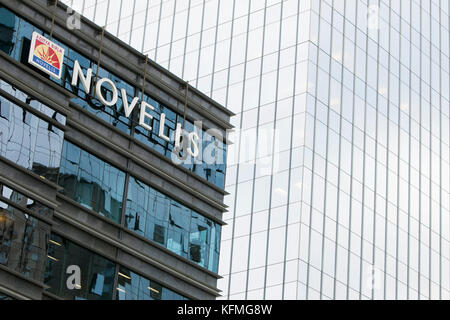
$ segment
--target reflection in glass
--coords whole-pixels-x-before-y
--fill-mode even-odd
[[[122,204],[125,182],[125,173],[83,150],[77,146],[67,141],[64,141],[60,172],[58,179],[58,184],[64,188],[63,193],[84,206],[99,213],[104,216],[118,223],[121,221]]]
[[[127,198],[126,217],[125,223],[126,227],[138,233],[143,236],[164,246],[179,255],[189,259],[202,266],[217,273],[220,242],[220,225],[188,208],[176,201],[131,176],[129,183]]]
[[[0,183],[0,198],[4,198],[9,200],[20,206],[25,208],[39,215],[47,217],[51,217],[52,209],[37,201],[28,197],[21,193],[5,185]]]
[[[50,225],[30,215],[26,210],[27,209],[40,214],[49,214],[51,210],[39,203],[5,186],[0,185],[0,190],[1,194],[0,199],[4,198],[14,202],[17,207],[10,205],[6,202],[0,201],[0,264],[4,265],[30,278],[38,281],[42,281],[46,259],[47,240],[50,233]],[[24,210],[19,209],[22,206]]]
[[[10,55],[14,45],[14,35],[15,31],[16,17],[4,8],[0,8],[0,49]]]
[[[0,79],[0,89],[6,92],[12,96],[25,103],[34,109],[63,125],[65,125],[66,121],[66,117],[52,108],[45,104],[39,101],[32,96],[20,90],[4,80]],[[4,116],[7,114],[1,114]]]
[[[33,114],[4,97],[0,95],[0,155],[8,159],[18,165],[30,170],[39,175],[52,180],[56,175],[59,169],[63,139],[63,131]]]

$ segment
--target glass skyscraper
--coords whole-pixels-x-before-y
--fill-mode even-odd
[[[123,40],[236,113],[232,121],[236,128],[228,154],[226,181],[228,213],[223,216],[229,225],[223,227],[219,273],[224,277],[219,282],[225,299],[450,299],[450,189],[449,0],[117,0],[63,1]]]

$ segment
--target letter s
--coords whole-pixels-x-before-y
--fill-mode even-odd
[[[192,132],[190,133],[189,134],[189,142],[190,146],[187,150],[188,154],[193,157],[195,158],[197,157],[199,153],[199,149],[196,141],[200,140],[199,139],[199,137],[197,133],[196,132]]]

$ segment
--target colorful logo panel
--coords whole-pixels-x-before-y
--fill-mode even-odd
[[[52,76],[58,79],[62,78],[61,77],[64,55],[64,49],[36,32],[33,32],[28,61],[30,64]]]

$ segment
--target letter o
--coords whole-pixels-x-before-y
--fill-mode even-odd
[[[117,89],[115,85],[110,79],[106,78],[101,78],[103,79],[98,80],[96,84],[96,96],[100,101],[103,104],[107,106],[112,106],[116,104],[118,99],[118,93]],[[101,88],[103,84],[104,83],[105,83],[109,84],[112,90],[112,96],[113,94],[111,101],[108,102],[102,95]]]

